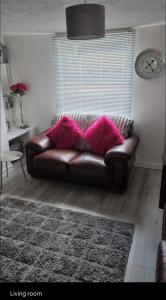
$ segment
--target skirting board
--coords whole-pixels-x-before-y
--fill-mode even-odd
[[[139,167],[153,169],[157,169],[161,170],[162,168],[162,163],[147,162],[145,161],[136,161],[134,165],[135,167]]]

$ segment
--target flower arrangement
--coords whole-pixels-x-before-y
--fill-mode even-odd
[[[21,114],[21,123],[22,123],[20,127],[20,128],[24,128],[28,127],[28,125],[24,123],[23,113],[23,109],[22,96],[24,96],[25,95],[27,90],[27,86],[23,83],[16,83],[18,84],[14,84],[10,86],[10,94],[15,95],[13,96],[17,97],[18,103],[20,108]]]

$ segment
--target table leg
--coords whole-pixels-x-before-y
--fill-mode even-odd
[[[23,166],[22,161],[20,158],[20,162],[22,169],[25,181],[27,181],[27,180]]]
[[[8,165],[6,161],[6,168],[7,178],[8,176]]]
[[[1,188],[2,190],[3,181],[2,176],[3,176],[2,172],[3,174],[3,162],[2,161],[0,162],[1,166]]]

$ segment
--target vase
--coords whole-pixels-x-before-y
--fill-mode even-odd
[[[19,98],[18,96],[18,102],[20,107],[21,119],[21,123],[20,128],[24,129],[28,127],[28,125],[24,122],[23,113],[23,106],[22,102],[22,98],[21,94]]]

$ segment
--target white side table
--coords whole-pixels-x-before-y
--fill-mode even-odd
[[[17,138],[25,135],[26,134],[30,135],[28,136],[30,137],[36,134],[37,132],[37,127],[33,126],[35,127],[28,127],[24,129],[18,128],[11,128],[9,132],[7,133],[8,135],[8,141],[11,141]]]
[[[1,172],[1,188],[2,190],[3,182],[3,165],[4,161],[6,165],[7,178],[8,176],[8,162],[13,162],[19,160],[20,160],[20,162],[21,166],[25,181],[27,181],[27,180],[24,169],[22,162],[23,153],[22,153],[18,151],[4,151],[6,152],[2,152],[0,155]]]

